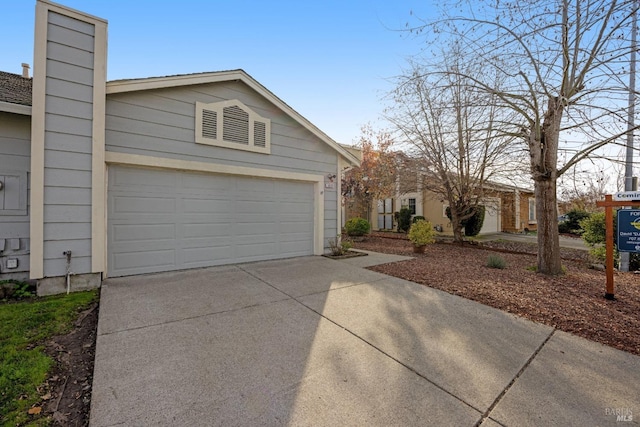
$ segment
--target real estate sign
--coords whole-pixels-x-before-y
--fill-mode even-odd
[[[617,236],[618,250],[625,252],[640,252],[640,209],[620,209],[617,214]]]
[[[618,201],[629,201],[640,200],[640,191],[626,191],[624,192],[619,192],[614,194],[613,196],[613,200]]]

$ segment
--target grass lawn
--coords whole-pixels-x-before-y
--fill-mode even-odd
[[[46,425],[46,420],[28,414],[29,407],[42,400],[38,388],[46,380],[48,372],[55,362],[45,354],[43,344],[50,337],[64,333],[70,330],[80,311],[89,306],[97,297],[97,291],[89,291],[29,300],[20,302],[0,304],[0,425],[7,426],[23,425],[33,421],[33,425]]]

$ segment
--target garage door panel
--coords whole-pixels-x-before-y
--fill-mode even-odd
[[[314,185],[306,183],[245,177],[123,167],[109,167],[108,267],[110,276],[117,276],[200,267],[313,254]]]
[[[213,261],[219,261],[217,262],[227,261],[231,256],[232,249],[231,246],[221,246],[217,247],[201,247],[187,248],[183,250],[184,261],[185,267],[192,267],[196,265],[200,266],[204,263],[208,265]]]
[[[267,224],[263,223],[242,223],[237,226],[234,231],[236,235],[257,235],[261,234],[266,233],[273,235],[273,230],[277,225],[274,223]]]
[[[149,268],[154,267],[165,267],[169,268],[175,265],[175,249],[155,250],[150,249],[139,252],[125,252],[115,255],[115,261],[120,269],[124,271],[129,270],[141,270],[145,272],[149,272]],[[160,272],[165,270],[156,270]]]
[[[238,213],[236,216],[236,222],[238,225],[243,227],[250,224],[273,224],[277,223],[280,216],[275,213],[261,212],[253,213]]]
[[[181,175],[181,188],[189,193],[189,190],[198,190],[194,193],[198,194],[205,193],[205,194],[225,192],[232,193],[235,187],[234,179],[230,176],[220,175],[214,180],[212,180],[210,175],[193,173],[194,174],[185,174]]]
[[[183,199],[181,204],[183,213],[206,213],[210,214],[221,213],[229,213],[233,212],[233,199],[217,198],[216,200],[196,199],[189,198],[191,199]]]
[[[313,211],[312,210],[308,203],[304,203],[291,201],[285,202],[280,203],[280,211],[283,213],[302,213],[307,214]]]
[[[282,234],[298,234],[302,233],[306,236],[311,234],[309,231],[313,225],[313,224],[307,221],[302,221],[298,222],[294,222],[282,223],[279,226],[279,232]]]
[[[133,194],[130,196],[119,196],[113,199],[113,212],[118,213],[143,213],[147,214],[152,213],[156,214],[161,213],[175,213],[175,200],[169,199],[165,197],[142,197]]]
[[[276,250],[277,248],[275,243],[266,242],[262,243],[256,242],[249,242],[245,244],[238,243],[236,247],[236,259],[246,260],[248,258],[258,257],[256,256],[263,257],[268,256],[272,254],[277,254]]]
[[[299,241],[293,241],[289,242],[280,242],[281,253],[284,255],[295,256],[302,251],[306,250],[305,249],[304,243]]]
[[[238,246],[248,246],[253,244],[260,245],[268,243],[274,243],[278,237],[273,233],[262,233],[264,234],[242,235],[236,235],[235,240]]]
[[[183,225],[183,232],[182,234],[185,239],[190,238],[216,237],[218,238],[232,235],[232,229],[229,227],[228,222],[222,222],[218,223],[192,224],[187,224]]]
[[[301,241],[303,242],[313,237],[312,233],[306,232],[284,232],[280,234],[280,242],[290,242]]]
[[[154,240],[155,241],[159,239],[174,239],[176,233],[175,224],[139,224],[135,225],[121,224],[113,224],[113,239],[114,243],[120,242]]]

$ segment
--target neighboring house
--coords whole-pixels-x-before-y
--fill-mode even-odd
[[[399,212],[401,208],[405,206],[411,210],[412,216],[422,216],[433,223],[437,230],[446,235],[452,235],[453,231],[449,220],[446,214],[447,203],[441,195],[422,187],[422,181],[412,178],[415,168],[410,167],[399,169],[405,171],[404,175],[399,175],[396,179],[396,189],[394,197],[374,201],[369,206],[356,197],[344,196],[343,201],[343,225],[346,220],[355,217],[360,217],[370,220],[373,230],[392,230],[398,228],[393,214]],[[485,196],[482,203],[485,207],[485,219],[480,234],[488,234],[500,232],[518,233],[536,230],[535,201],[533,191],[515,186],[490,182],[484,188]],[[414,191],[401,191],[413,187]]]
[[[485,196],[481,204],[485,206],[485,219],[480,234],[488,234],[500,232],[520,233],[526,231],[536,229],[535,202],[533,191],[513,186],[494,183],[489,183],[485,189]],[[371,217],[377,219],[371,224],[374,230],[394,229],[397,225],[393,219],[393,213],[398,211],[405,206],[411,210],[412,216],[423,216],[445,235],[453,235],[451,224],[446,214],[447,203],[442,196],[428,190],[417,192],[399,194],[395,197],[377,201],[376,207],[372,210]]]
[[[106,82],[107,21],[45,0],[37,0],[33,80],[8,73],[0,74],[0,179],[4,183],[0,198],[0,278],[27,277],[37,280],[39,294],[62,292],[69,277],[72,290],[98,286],[103,278],[325,253],[341,222],[339,171],[360,161],[242,70]]]

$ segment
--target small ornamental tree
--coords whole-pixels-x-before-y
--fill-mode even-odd
[[[395,190],[396,174],[396,153],[391,150],[394,141],[389,133],[383,130],[376,131],[369,125],[364,125],[361,130],[361,135],[356,145],[361,151],[361,165],[353,168],[344,173],[341,185],[344,203],[354,206],[358,206],[360,211],[359,215],[363,216],[370,221],[371,210],[377,200],[384,199],[391,196]]]

